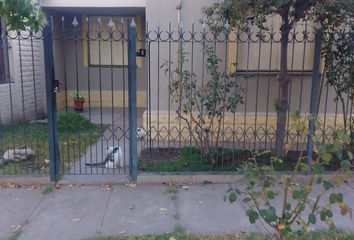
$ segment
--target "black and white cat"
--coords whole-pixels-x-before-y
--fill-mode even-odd
[[[104,161],[99,163],[86,163],[86,166],[92,166],[90,167],[99,166],[103,166],[106,168],[113,168],[124,167],[123,156],[121,148],[118,146],[114,146],[116,147],[109,147],[106,152],[107,155]]]
[[[104,161],[99,163],[86,163],[86,166],[94,167],[103,166],[106,168],[113,168],[124,167],[123,154],[121,149],[119,146],[111,147],[113,146],[109,147],[108,146],[106,153],[106,157]],[[142,141],[147,134],[147,132],[142,128],[137,128],[137,139]]]
[[[138,129],[137,127],[137,133],[136,131],[137,135],[137,140],[144,140],[147,134],[147,132],[143,127],[139,127]]]

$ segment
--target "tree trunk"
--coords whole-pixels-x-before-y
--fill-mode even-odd
[[[288,105],[289,87],[290,79],[288,75],[288,65],[287,67],[288,59],[288,40],[290,29],[289,23],[287,18],[283,18],[283,23],[281,27],[282,37],[281,41],[280,60],[280,67],[278,79],[280,88],[280,91],[276,106],[277,116],[277,120],[276,133],[277,131],[276,140],[276,147],[275,151],[278,156],[283,154],[284,147],[284,142],[286,133],[287,115],[289,106]]]

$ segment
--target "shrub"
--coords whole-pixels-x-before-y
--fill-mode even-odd
[[[97,125],[92,124],[88,119],[78,113],[72,112],[59,112],[57,116],[58,124],[58,132],[60,133],[71,132],[85,131],[83,130],[96,129]]]
[[[352,218],[352,211],[344,201],[343,193],[334,191],[334,186],[339,185],[344,183],[344,175],[336,175],[332,178],[324,175],[325,171],[325,167],[332,159],[335,156],[340,159],[341,173],[351,175],[349,160],[353,159],[352,153],[348,152],[344,154],[346,144],[351,140],[349,136],[344,130],[333,130],[333,141],[327,144],[322,143],[316,136],[312,136],[314,144],[315,157],[311,161],[311,166],[312,171],[310,175],[301,179],[298,178],[298,172],[307,170],[308,165],[303,163],[306,158],[303,151],[300,155],[292,172],[289,176],[282,176],[277,173],[274,168],[274,164],[282,161],[277,157],[272,157],[270,166],[260,166],[257,160],[270,151],[262,151],[254,152],[242,168],[246,176],[241,180],[245,183],[235,187],[231,186],[225,197],[231,204],[239,198],[249,206],[245,213],[252,224],[259,220],[265,223],[279,234],[280,239],[285,239],[285,237],[301,237],[305,232],[309,231],[311,225],[315,224],[320,220],[325,222],[331,227],[335,227],[334,215],[331,209],[331,205],[338,205],[341,215],[348,215]],[[293,114],[294,126],[293,127],[303,134],[309,134],[307,127],[307,120],[301,120],[300,114]],[[312,191],[315,185],[320,186],[321,191],[317,192]],[[321,201],[326,195],[330,191],[328,201]],[[296,231],[293,226],[297,223],[301,229]],[[282,202],[279,209],[276,208],[276,203]],[[320,124],[316,119],[316,126]],[[313,120],[309,115],[308,120]],[[277,198],[282,201],[274,201]]]

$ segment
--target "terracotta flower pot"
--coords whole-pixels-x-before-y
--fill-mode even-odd
[[[80,112],[84,111],[83,110],[83,108],[85,100],[84,98],[74,98],[74,107],[75,111]]]

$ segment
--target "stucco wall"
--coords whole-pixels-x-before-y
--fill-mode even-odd
[[[9,40],[9,65],[12,82],[7,84],[0,85],[0,123],[5,124],[11,122],[34,120],[37,117],[43,116],[46,112],[46,104],[44,74],[44,64],[43,45],[42,40],[35,40],[31,43],[31,39],[23,40],[14,39],[16,40]],[[15,33],[9,33],[12,35]]]
[[[269,42],[260,44],[256,39],[257,29],[252,28],[252,41],[248,42],[245,34],[241,37],[245,42],[240,43],[220,42],[208,44],[215,47],[217,55],[220,60],[219,71],[226,69],[233,72],[232,64],[237,63],[237,69],[248,72],[251,77],[247,80],[238,77],[240,84],[248,93],[244,92],[245,104],[238,106],[238,112],[258,112],[263,113],[267,111],[275,113],[274,103],[277,98],[279,86],[277,79],[277,73],[280,63],[280,42]],[[296,73],[289,73],[292,80],[290,99],[290,111],[299,110],[307,114],[309,107],[313,59],[314,43],[307,41],[298,42],[302,37],[302,30],[313,31],[312,23],[298,23],[296,28],[297,40],[289,43],[288,58],[288,70]],[[172,71],[177,67],[178,43],[166,41],[153,41],[150,46],[150,81],[152,86],[150,95],[152,111],[170,111],[175,112],[176,106],[171,99],[168,93],[168,88],[170,79],[160,67],[166,61],[172,61],[171,67]],[[185,33],[185,40],[183,40],[183,49],[186,53],[186,62],[183,69],[195,73],[200,85],[202,80],[207,81],[206,65],[203,59],[202,44],[188,40],[194,22],[194,30],[200,38],[201,25],[199,20],[203,19],[201,8],[216,1],[194,1],[182,0],[181,16],[182,26]],[[147,0],[146,17],[151,38],[157,35],[153,33],[159,29],[163,32],[171,30],[178,31],[176,6],[178,5],[179,0]],[[337,105],[334,101],[334,91],[329,88],[326,109],[327,114],[335,114]],[[321,98],[320,114],[325,112],[326,89],[324,87]],[[274,29],[278,29],[281,21],[276,16],[270,21],[275,25]],[[231,33],[230,39],[236,39],[235,33]],[[155,9],[165,9],[157,14]],[[167,33],[162,33],[162,38],[167,38]],[[313,40],[314,36],[310,32],[309,39]],[[279,34],[274,37],[279,40]],[[274,72],[269,74],[269,70]],[[268,93],[268,84],[270,87]]]
[[[113,107],[122,107],[126,97],[124,95],[128,96],[128,74],[127,59],[124,59],[126,66],[121,66],[87,65],[87,45],[85,38],[82,32],[82,16],[77,18],[80,27],[79,38],[84,38],[76,41],[59,37],[54,41],[55,69],[56,78],[60,83],[60,92],[57,99],[58,108],[62,108],[66,106],[72,106],[72,101],[71,94],[78,90],[86,99],[86,105],[89,102],[96,107],[100,106],[101,98],[103,107],[112,107],[112,92],[114,97],[113,102]],[[145,107],[146,97],[146,77],[145,59],[141,58],[137,68],[137,89],[140,93],[138,103],[139,107]],[[61,16],[56,16],[54,22],[54,30],[56,35],[59,36],[61,31]],[[71,24],[74,17],[73,15],[65,15],[65,24],[67,29],[73,29]],[[140,17],[140,24],[144,30],[144,17]],[[127,50],[127,41],[119,41],[119,44],[124,44]],[[128,106],[126,100],[125,107]],[[99,40],[91,40],[96,42]],[[142,46],[142,43],[137,44]],[[67,94],[64,93],[66,89]]]
[[[267,74],[268,68],[277,71],[279,63],[279,44],[273,42],[272,51],[270,44],[259,45],[256,41],[251,44],[243,43],[236,45],[221,43],[216,43],[216,50],[221,61],[220,67],[230,68],[230,63],[236,61],[236,55],[240,70],[253,70],[252,76],[249,80],[238,79],[240,85],[247,89],[247,96],[245,93],[245,104],[238,107],[238,112],[253,113],[257,111],[261,113],[269,112],[275,114],[274,102],[278,95],[278,89],[277,74]],[[55,63],[61,71],[56,71],[56,77],[62,82],[61,89],[67,88],[71,92],[75,91],[77,87],[84,95],[88,95],[88,74],[90,78],[90,89],[94,96],[98,96],[101,89],[105,93],[111,92],[111,75],[113,71],[113,93],[117,99],[124,98],[123,83],[123,68],[103,68],[92,67],[88,70],[83,61],[83,51],[82,41],[77,41],[77,49],[74,41],[56,41],[55,46],[58,56]],[[148,106],[146,102],[146,95],[150,100],[150,104],[152,112],[167,111],[175,112],[176,106],[171,100],[168,88],[170,79],[165,75],[161,65],[167,60],[177,63],[177,56],[178,42],[163,42],[153,41],[147,48],[150,57],[144,59],[144,66],[138,69],[138,95],[141,96],[139,106]],[[291,75],[292,80],[290,102],[290,111],[299,110],[306,113],[309,107],[311,72],[313,57],[313,43],[306,43],[306,47],[301,43],[289,44],[289,70],[307,70],[307,73]],[[178,31],[177,19],[178,13],[176,8],[180,0],[146,0],[139,3],[140,7],[145,6],[145,17],[148,30],[152,32],[150,36],[154,37],[153,31],[159,30],[163,31]],[[182,0],[180,19],[185,32],[191,31],[193,22],[195,31],[201,31],[200,21],[203,17],[201,8],[215,2],[215,0]],[[200,80],[205,72],[205,65],[202,58],[202,48],[200,43],[183,43],[184,50],[188,53],[188,61],[185,65],[185,69],[194,72]],[[97,1],[87,1],[83,3],[79,1],[73,1],[45,0],[42,5],[48,7],[85,7],[89,8],[97,6]],[[333,91],[329,89],[328,96],[324,87],[321,96],[320,114],[326,112],[333,115],[336,111],[336,105],[333,99]],[[106,7],[116,7],[132,5],[140,1],[108,1],[107,4],[100,4]],[[108,99],[103,99],[104,105],[111,104],[111,94],[102,94]],[[58,103],[62,104],[66,101],[61,91]],[[297,28],[300,33],[304,29],[304,25],[299,24]],[[255,71],[259,68],[266,71],[260,74]],[[125,71],[125,85],[127,88],[127,71]],[[279,19],[274,19],[274,25],[279,24]],[[96,106],[99,99],[92,99]],[[324,103],[326,98],[328,99],[326,107]],[[145,91],[150,86],[151,92]],[[74,16],[67,15],[67,19]],[[272,58],[268,57],[272,52]],[[76,65],[76,53],[78,56]],[[172,68],[177,67],[173,63]],[[208,79],[205,74],[204,79]]]

